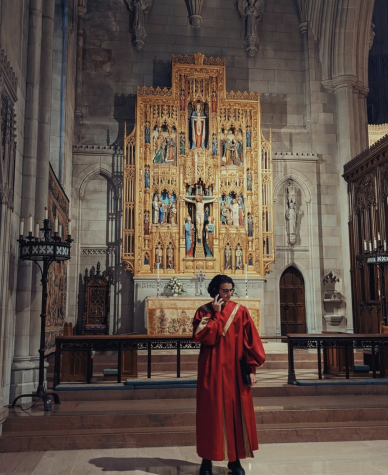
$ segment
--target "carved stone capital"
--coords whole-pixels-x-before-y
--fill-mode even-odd
[[[145,28],[145,17],[150,10],[153,4],[153,0],[125,0],[129,10],[132,12],[133,16],[132,21],[133,21],[132,28],[132,42],[136,49],[140,50],[144,47],[147,34]]]
[[[244,42],[247,53],[251,57],[255,56],[258,50],[258,44],[259,44],[257,32],[257,23],[262,19],[264,11],[265,5],[265,0],[237,0],[237,4],[239,12],[241,17],[245,22],[245,33]]]
[[[188,10],[190,24],[195,28],[199,28],[202,26],[203,20],[201,15],[202,7],[204,0],[187,0],[186,2]]]

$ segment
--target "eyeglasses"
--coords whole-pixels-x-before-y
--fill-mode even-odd
[[[219,288],[219,291],[225,294],[230,293],[232,296],[234,293],[234,289],[225,289]]]

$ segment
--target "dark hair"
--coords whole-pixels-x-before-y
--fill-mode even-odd
[[[219,289],[221,285],[221,284],[226,283],[232,284],[234,290],[235,286],[234,281],[229,276],[220,274],[214,277],[211,281],[208,286],[208,292],[213,299],[219,292]]]

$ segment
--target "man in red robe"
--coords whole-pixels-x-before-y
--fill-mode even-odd
[[[234,475],[245,475],[239,459],[253,456],[253,451],[258,449],[257,435],[251,388],[255,381],[256,368],[265,362],[265,353],[258,333],[247,309],[231,300],[234,289],[234,281],[226,275],[218,275],[209,283],[208,291],[214,300],[198,309],[193,320],[193,340],[201,343],[198,367],[197,392],[197,453],[203,459],[199,475],[212,475],[212,461],[229,460],[228,467]],[[240,359],[243,355],[251,371],[250,378],[251,385],[244,385],[241,373]]]

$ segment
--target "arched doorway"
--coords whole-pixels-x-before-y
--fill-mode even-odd
[[[289,266],[283,273],[280,279],[280,304],[281,326],[281,336],[291,333],[297,333],[302,334],[307,332],[306,325],[305,292],[304,280],[302,275],[299,270],[292,266]]]

